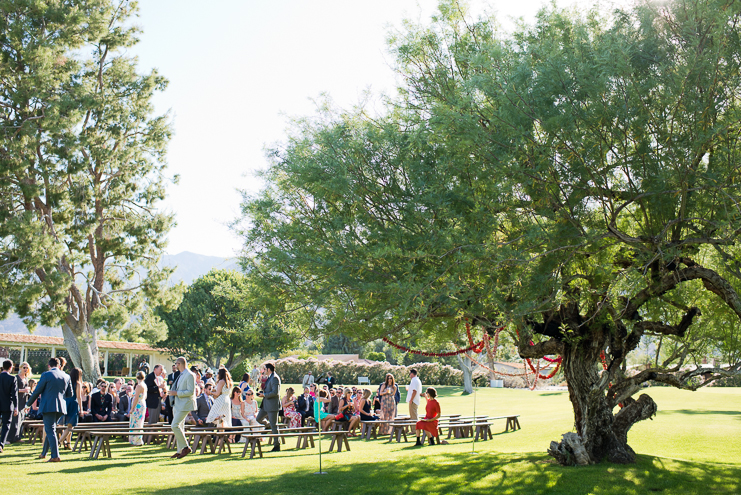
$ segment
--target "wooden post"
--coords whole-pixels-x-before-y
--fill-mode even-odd
[[[25,362],[26,361],[25,354],[25,345],[22,345],[21,348],[21,355],[20,360],[21,362]]]
[[[129,370],[129,375],[135,375],[135,373],[133,373],[132,366],[132,353],[127,353],[127,367]]]
[[[51,348],[51,356],[52,358],[56,357],[56,348],[57,347],[53,346]]]
[[[108,368],[109,352],[107,349],[105,352],[104,372],[104,376],[108,376]]]

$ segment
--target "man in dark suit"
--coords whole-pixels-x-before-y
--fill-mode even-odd
[[[269,374],[265,384],[264,392],[259,392],[258,396],[263,398],[262,406],[256,418],[257,422],[263,422],[267,415],[273,435],[278,434],[277,423],[278,412],[280,409],[280,379],[275,373],[274,364],[268,363],[265,366]],[[280,442],[276,441],[272,451],[280,451]]]
[[[124,389],[120,396],[118,405],[117,410],[113,415],[113,419],[116,421],[129,421],[130,417],[131,408],[131,404],[133,401],[133,388],[129,385],[123,387]]]
[[[112,421],[113,398],[108,392],[108,382],[101,382],[99,386],[99,391],[92,394],[90,409],[95,422],[108,422]]]
[[[327,373],[326,383],[328,387],[330,390],[334,387],[336,383],[336,379],[332,376],[332,374],[329,370]]]
[[[304,387],[304,394],[298,397],[296,410],[301,414],[301,425],[304,426],[306,418],[314,416],[314,398],[310,394],[310,390],[308,387]]]
[[[2,422],[2,426],[0,430],[0,453],[2,453],[7,442],[11,424],[11,418],[18,415],[18,391],[16,378],[10,374],[14,363],[10,360],[5,360],[2,365],[2,371],[0,374],[0,415]]]
[[[202,426],[206,424],[206,420],[210,411],[211,407],[213,403],[213,399],[210,397],[210,393],[212,386],[211,384],[206,384],[204,393],[201,393],[197,396],[196,403],[196,409],[191,412],[191,424],[198,426]],[[200,388],[196,386],[196,391],[200,392]]]
[[[49,371],[42,374],[34,391],[28,399],[27,404],[32,404],[41,396],[39,407],[39,412],[43,417],[44,426],[46,437],[40,458],[45,458],[47,445],[51,450],[51,458],[49,462],[60,462],[57,433],[56,428],[58,420],[67,413],[66,403],[65,399],[74,396],[69,375],[59,370],[59,359],[51,358],[48,363]],[[31,408],[27,405],[26,410]]]

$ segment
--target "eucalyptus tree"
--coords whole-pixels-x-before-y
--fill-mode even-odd
[[[579,12],[552,8],[540,12],[535,25],[502,34],[492,19],[468,20],[457,2],[443,3],[430,26],[409,25],[390,39],[402,85],[381,116],[328,110],[299,121],[285,143],[271,150],[266,190],[243,201],[245,249],[270,272],[276,296],[314,317],[315,331],[341,332],[366,339],[384,336],[444,343],[464,341],[459,325],[465,318],[489,332],[503,324],[524,359],[561,354],[575,419],[575,431],[548,449],[561,463],[634,462],[635,454],[626,441],[631,426],[654,415],[658,406],[646,392],[634,398],[647,381],[692,390],[741,369],[741,315],[739,250],[741,203],[738,180],[741,25],[739,2],[720,0],[680,0],[658,4],[642,3],[629,10]],[[662,356],[646,369],[627,369],[627,357],[649,336],[662,339]],[[715,354],[724,365],[702,367],[702,357]]]
[[[276,302],[263,298],[263,291],[255,278],[233,270],[214,270],[197,279],[187,288],[179,305],[175,308],[159,308],[156,313],[167,327],[166,336],[155,344],[159,347],[170,350],[174,356],[185,355],[191,362],[202,362],[215,370],[222,365],[231,370],[248,358],[257,355],[264,355],[289,349],[296,343],[297,334],[286,321],[267,317],[280,311],[274,307]]]
[[[97,341],[99,330],[116,333],[129,324],[131,315],[145,315],[147,308],[170,300],[162,285],[168,273],[157,266],[173,218],[156,210],[165,193],[165,155],[170,129],[167,116],[153,116],[152,96],[166,86],[166,80],[155,72],[137,74],[135,59],[125,53],[137,42],[137,30],[129,24],[136,11],[136,2],[102,0],[61,2],[16,0],[0,3],[0,75],[0,262],[3,272],[2,312],[15,311],[29,324],[62,325],[65,344],[75,366],[80,366],[88,380],[100,375]]]

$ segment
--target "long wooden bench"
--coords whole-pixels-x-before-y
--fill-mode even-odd
[[[347,433],[348,432],[344,430],[320,432],[315,431],[311,432],[282,433],[276,434],[249,434],[245,435],[247,439],[242,454],[243,459],[246,455],[249,448],[250,452],[250,459],[254,458],[256,451],[261,459],[263,457],[261,445],[261,439],[268,437],[280,438],[287,437],[298,437],[298,442],[304,441],[304,448],[306,448],[306,442],[310,442],[312,448],[315,446],[314,439],[319,437],[319,435],[328,436],[332,436],[332,440],[329,449],[330,453],[336,447],[337,452],[342,452],[343,444],[347,451],[350,451]]]

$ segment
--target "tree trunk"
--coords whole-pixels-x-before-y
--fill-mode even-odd
[[[463,374],[464,390],[464,394],[469,394],[473,393],[473,388],[472,381],[473,373],[475,366],[471,360],[468,357],[462,358],[460,354],[456,355]]]
[[[597,463],[606,458],[611,462],[624,464],[635,462],[635,453],[627,442],[627,435],[632,425],[639,421],[650,418],[656,413],[656,404],[649,396],[643,395],[637,400],[629,399],[623,403],[624,407],[615,416],[605,393],[609,385],[606,371],[602,371],[598,350],[587,341],[577,346],[565,345],[562,364],[574,413],[576,435],[565,435],[559,443],[552,441],[548,453],[564,465],[585,464],[587,458],[589,463]]]
[[[86,325],[80,325],[76,330],[65,323],[62,326],[65,345],[74,366],[82,370],[84,380],[94,383],[100,378],[101,374],[99,362],[99,353],[97,345],[97,334],[96,329]]]

